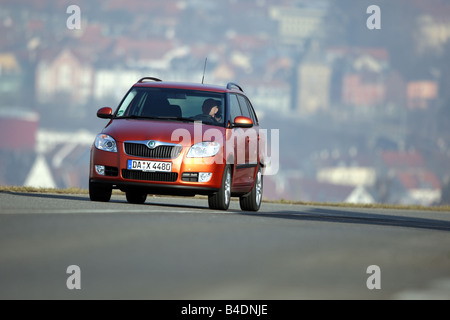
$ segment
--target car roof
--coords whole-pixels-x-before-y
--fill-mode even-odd
[[[188,90],[197,90],[204,91],[221,92],[225,93],[228,92],[236,92],[243,93],[243,91],[233,87],[229,87],[207,84],[195,83],[181,82],[159,81],[145,81],[145,83],[142,79],[133,85],[133,87],[139,87],[168,88],[172,88]]]

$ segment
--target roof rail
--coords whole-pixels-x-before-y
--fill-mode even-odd
[[[238,88],[240,91],[244,92],[242,88],[237,84],[232,82],[229,82],[227,85],[227,89],[231,89],[233,86]]]
[[[161,79],[153,77],[144,77],[142,78],[137,82],[140,83],[144,82],[144,80],[150,80],[159,82],[162,81]]]

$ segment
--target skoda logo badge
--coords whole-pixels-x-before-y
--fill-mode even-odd
[[[149,140],[147,144],[148,148],[153,149],[156,147],[156,142],[152,140],[150,142]]]

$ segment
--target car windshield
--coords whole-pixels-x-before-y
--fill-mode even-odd
[[[115,114],[115,119],[151,119],[181,121],[201,121],[206,124],[221,126],[224,124],[224,93],[220,93],[192,90],[165,88],[155,88],[133,87],[125,97]]]

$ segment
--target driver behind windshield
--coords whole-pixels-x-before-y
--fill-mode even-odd
[[[205,100],[202,106],[202,109],[203,115],[215,122],[219,122],[222,120],[221,113],[221,102],[217,100],[213,99],[210,98]]]

